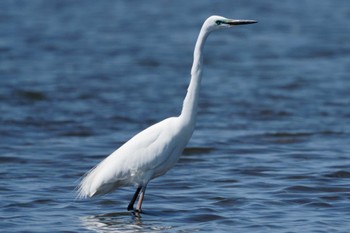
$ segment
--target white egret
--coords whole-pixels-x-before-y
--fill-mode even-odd
[[[191,70],[191,80],[183,104],[182,110],[180,115],[176,117],[170,117],[147,128],[133,137],[101,162],[85,175],[78,187],[79,197],[83,198],[106,194],[109,193],[122,186],[134,185],[137,189],[128,206],[127,210],[133,210],[135,202],[139,195],[139,199],[135,212],[141,212],[141,206],[144,198],[146,187],[150,180],[163,175],[171,168],[175,165],[188,142],[194,130],[196,120],[199,92],[202,73],[203,61],[203,46],[209,34],[213,31],[231,27],[237,25],[257,23],[253,20],[233,20],[218,16],[211,16],[204,22],[195,45],[192,69]]]

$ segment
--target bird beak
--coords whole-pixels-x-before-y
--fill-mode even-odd
[[[251,24],[257,23],[257,21],[253,20],[226,20],[225,23],[232,26],[238,25]]]

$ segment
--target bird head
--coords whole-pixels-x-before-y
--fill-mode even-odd
[[[250,24],[257,23],[257,21],[253,20],[244,20],[232,19],[228,19],[224,17],[220,16],[214,16],[216,15],[212,16],[211,16],[205,21],[204,26],[206,26],[206,27],[208,31],[212,31],[220,29],[227,28],[239,25]]]

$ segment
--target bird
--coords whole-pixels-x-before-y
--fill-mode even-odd
[[[112,192],[120,187],[129,186],[134,186],[136,190],[127,208],[128,211],[134,211],[134,213],[141,213],[141,209],[148,183],[153,179],[162,176],[176,164],[179,158],[190,139],[194,131],[197,114],[198,103],[203,66],[203,48],[209,34],[214,31],[240,25],[258,23],[254,20],[248,20],[230,19],[220,16],[213,15],[207,18],[204,22],[201,28],[194,48],[190,82],[183,103],[182,109],[180,115],[174,117],[170,117],[152,125],[135,135],[84,175],[81,180],[77,188],[79,198],[88,198],[103,195]],[[138,197],[136,209],[133,208]]]

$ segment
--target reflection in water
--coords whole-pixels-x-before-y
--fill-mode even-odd
[[[163,231],[174,227],[168,226],[156,226],[157,221],[152,222],[152,221],[143,222],[141,216],[138,216],[133,213],[127,212],[120,213],[109,213],[100,215],[92,216],[86,216],[81,218],[82,224],[89,230],[96,232],[140,232],[159,231]]]

